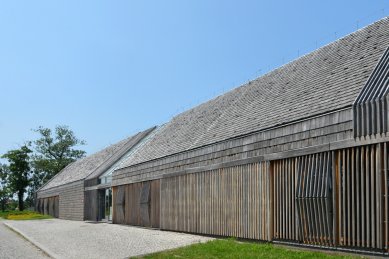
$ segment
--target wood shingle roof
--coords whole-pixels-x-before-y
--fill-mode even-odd
[[[107,169],[124,155],[144,137],[151,132],[155,128],[152,128],[145,131],[136,134],[119,142],[108,147],[98,152],[76,161],[70,164],[50,180],[47,184],[43,186],[40,190],[41,191],[53,188],[62,185],[77,181],[84,179],[89,176],[89,178],[93,177],[97,177],[104,173]]]
[[[389,18],[385,18],[370,25],[270,72],[259,78],[178,115],[170,121],[140,150],[124,163],[123,167],[126,167],[192,149],[256,131],[258,131],[347,107],[351,106],[366,82],[381,57],[389,45]]]

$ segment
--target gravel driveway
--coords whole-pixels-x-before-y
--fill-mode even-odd
[[[101,223],[98,224],[83,222],[55,219],[48,220],[18,221],[6,221],[6,223],[55,258],[123,258],[175,248],[195,243],[211,240],[211,238],[187,234],[155,230],[121,225]]]
[[[45,258],[49,258],[45,254],[36,247],[19,235],[9,229],[3,224],[3,220],[0,219],[0,258],[5,259],[15,259],[19,258],[28,259]]]

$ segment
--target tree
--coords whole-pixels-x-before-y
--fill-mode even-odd
[[[0,164],[0,206],[2,211],[5,211],[6,209],[7,204],[9,200],[12,196],[12,193],[9,188],[7,180],[7,176],[9,173],[9,169],[7,165],[4,165]]]
[[[28,186],[30,182],[30,165],[29,163],[31,150],[25,145],[18,149],[9,151],[1,157],[8,160],[9,164],[8,166],[9,170],[6,174],[7,181],[9,185],[10,190],[15,193],[17,193],[19,210],[24,210],[24,195]]]
[[[56,126],[54,136],[52,130],[41,126],[34,131],[40,134],[40,138],[32,142],[32,146],[35,151],[34,155],[32,157],[32,166],[34,169],[34,176],[37,183],[43,184],[54,176],[69,164],[80,158],[84,157],[87,152],[73,148],[76,146],[81,145],[85,145],[85,141],[78,139],[72,130],[70,130],[68,126]]]

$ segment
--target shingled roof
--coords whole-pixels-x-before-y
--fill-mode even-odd
[[[136,134],[119,142],[108,147],[98,152],[76,161],[70,164],[50,180],[47,184],[43,186],[40,190],[45,190],[62,185],[84,179],[89,176],[92,177],[97,177],[102,174],[113,164],[117,161],[130,150],[134,146],[153,130],[155,127]]]
[[[259,78],[218,97],[176,116],[169,122],[140,150],[124,163],[122,167],[126,167],[217,142],[227,139],[317,115],[351,106],[389,44],[389,18],[385,18],[370,25],[270,72]]]

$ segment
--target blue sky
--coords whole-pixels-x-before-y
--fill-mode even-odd
[[[149,1],[40,1],[2,1],[0,11],[0,154],[38,136],[30,130],[41,125],[52,128],[56,125],[68,125],[74,130],[77,136],[87,141],[86,152],[91,153],[148,127],[166,122],[173,116],[242,84],[302,55],[389,14],[389,4],[388,0],[360,1],[351,0],[315,1],[309,0],[287,1]]]

